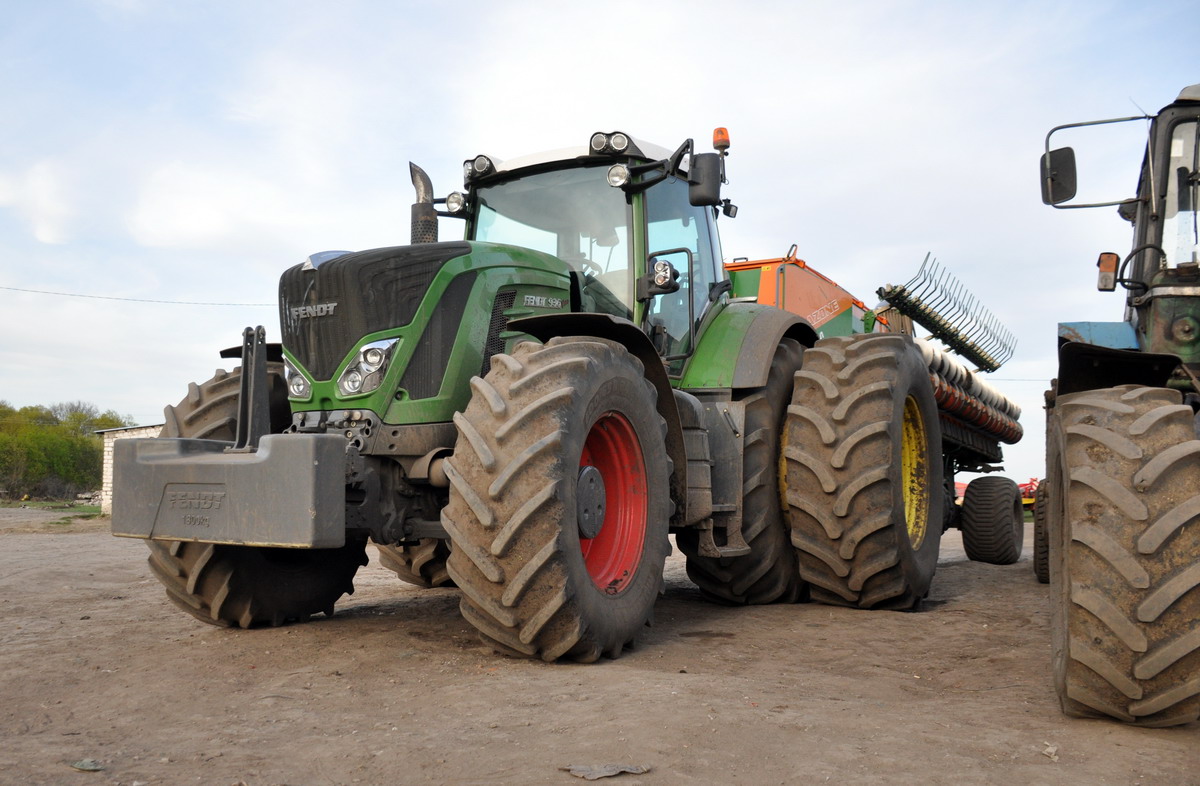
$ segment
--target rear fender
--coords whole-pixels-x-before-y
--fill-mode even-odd
[[[818,339],[817,333],[804,318],[771,306],[747,302],[734,302],[727,305],[709,324],[699,339],[696,350],[686,367],[680,388],[696,390],[721,390],[755,388],[765,386],[775,349],[783,337],[793,338],[806,347],[811,347]]]

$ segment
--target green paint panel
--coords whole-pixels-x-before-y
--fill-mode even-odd
[[[758,297],[761,274],[759,269],[752,270],[729,271],[730,279],[732,283],[732,296],[736,298],[745,297]]]
[[[682,377],[676,383],[676,387],[683,389],[696,388],[730,388],[745,338],[758,313],[772,307],[751,303],[732,303],[725,306],[710,322],[700,338],[696,351],[690,359]]]
[[[388,425],[449,422],[455,412],[465,408],[471,396],[469,378],[481,372],[493,305],[499,289],[515,290],[514,304],[503,312],[511,319],[540,314],[570,311],[570,284],[566,265],[557,258],[524,248],[472,242],[472,252],[447,262],[429,287],[410,324],[364,336],[338,367],[331,381],[312,381],[313,392],[311,400],[290,402],[293,412],[339,409],[361,409],[379,413]],[[442,297],[456,276],[470,272],[477,274],[456,333],[452,338],[453,346],[438,395],[414,400],[398,386]],[[380,388],[366,395],[340,397],[335,382],[365,343],[396,337],[401,338]],[[506,349],[525,338],[524,334],[505,332]],[[298,367],[297,360],[284,350],[289,360]]]

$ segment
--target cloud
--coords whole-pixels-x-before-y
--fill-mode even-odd
[[[58,160],[44,159],[32,165],[22,173],[14,176],[0,173],[0,206],[10,206],[23,218],[33,235],[39,242],[49,244],[62,244],[70,239],[70,222],[75,213],[73,201],[75,197],[67,169]]]
[[[251,175],[176,161],[165,165],[149,175],[128,221],[129,232],[139,245],[154,247],[204,247],[219,244],[254,229],[276,224],[283,209],[284,197],[278,187]]]

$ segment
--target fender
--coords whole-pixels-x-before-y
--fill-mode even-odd
[[[723,390],[765,386],[775,348],[783,337],[794,338],[806,347],[811,347],[818,339],[818,334],[806,320],[797,315],[772,306],[750,302],[731,302],[712,319],[704,331],[695,352],[686,367],[680,389]]]
[[[1066,341],[1059,345],[1059,361],[1057,395],[1061,395],[1127,384],[1155,387],[1165,387],[1173,370],[1181,364],[1177,355],[1152,353],[1126,349],[1120,349],[1074,341]]]
[[[641,361],[647,379],[657,391],[657,410],[666,422],[666,450],[674,466],[671,475],[671,495],[677,507],[671,521],[686,521],[687,481],[687,459],[681,422],[674,395],[663,361],[644,332],[630,321],[613,315],[593,313],[561,313],[542,315],[511,320],[507,329],[526,333],[543,342],[555,337],[566,336],[589,336],[610,340],[620,344]]]

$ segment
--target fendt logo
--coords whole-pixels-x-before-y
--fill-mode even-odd
[[[320,304],[292,307],[290,311],[293,318],[300,319],[328,316],[333,314],[337,305],[337,301]]]
[[[220,508],[226,492],[190,491],[173,491],[167,493],[167,500],[170,507],[177,509],[202,510],[216,510]]]

